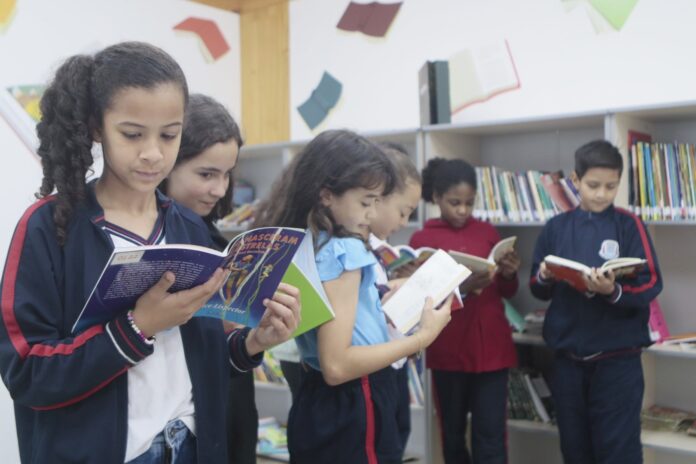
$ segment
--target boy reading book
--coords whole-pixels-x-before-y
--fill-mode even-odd
[[[593,268],[574,260],[563,258],[553,255],[549,255],[544,258],[544,262],[547,270],[553,274],[557,280],[562,280],[574,287],[577,291],[585,292],[589,291],[588,285],[589,281],[593,274]],[[608,276],[609,271],[613,272],[614,278],[624,278],[635,277],[640,270],[647,264],[647,260],[639,258],[626,258],[616,258],[605,261],[600,267],[596,268],[597,272]]]
[[[532,294],[543,300],[551,300],[543,327],[543,335],[546,342],[555,352],[552,390],[555,400],[562,453],[566,462],[642,462],[642,449],[640,439],[640,414],[644,385],[640,356],[642,348],[652,343],[648,324],[650,303],[662,290],[662,282],[654,249],[645,226],[637,216],[613,205],[623,167],[623,160],[617,148],[604,140],[584,144],[575,152],[575,170],[571,177],[580,194],[580,207],[550,219],[540,234],[535,247],[530,284]],[[550,255],[579,262],[591,269],[582,279],[587,288],[580,291],[559,278],[561,274],[544,259]],[[622,257],[636,257],[646,262],[635,276],[620,276],[611,270],[605,273],[602,267],[606,261]]]

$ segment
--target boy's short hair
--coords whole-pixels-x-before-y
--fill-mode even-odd
[[[617,170],[620,176],[623,170],[623,159],[618,149],[612,144],[605,140],[596,140],[587,143],[578,148],[575,153],[575,172],[578,178],[582,178],[589,169],[594,168],[605,168]]]

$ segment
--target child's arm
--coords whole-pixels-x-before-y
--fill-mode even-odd
[[[0,325],[0,370],[3,379],[14,401],[25,406],[40,410],[61,408],[79,402],[97,392],[153,352],[153,346],[140,337],[131,326],[125,313],[110,322],[93,326],[76,336],[68,332],[74,321],[64,319],[64,288],[71,288],[60,281],[71,277],[62,275],[61,250],[45,230],[35,229],[25,233],[19,226],[11,242],[1,290],[2,321]],[[214,293],[216,282],[210,281],[188,295],[193,299],[205,301],[206,295]]]
[[[319,327],[318,334],[319,359],[325,381],[330,385],[337,385],[377,371],[404,357],[420,351],[431,343],[450,319],[449,304],[443,305],[442,309],[434,310],[431,303],[426,303],[420,329],[412,335],[404,338],[370,346],[352,346],[352,336],[358,302],[358,295],[361,278],[361,269],[343,272],[337,279],[324,282],[324,288],[335,313],[335,318]]]
[[[546,256],[551,253],[550,223],[547,223],[542,230],[537,240],[534,251],[530,276],[530,290],[535,297],[542,300],[551,300],[554,284],[554,280],[547,275],[543,261]]]
[[[641,220],[631,214],[632,219],[624,225],[624,238],[626,242],[625,251],[621,250],[624,256],[643,258],[647,260],[647,265],[635,278],[627,279],[619,279],[614,285],[614,292],[606,297],[612,304],[622,307],[648,307],[651,301],[656,298],[662,289],[663,285],[656,254],[648,232]]]

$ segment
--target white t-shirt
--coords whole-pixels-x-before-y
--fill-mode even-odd
[[[129,461],[139,456],[149,449],[155,436],[161,432],[170,420],[181,419],[191,432],[195,434],[195,412],[192,393],[192,386],[183,348],[183,344],[179,327],[176,327],[156,334],[153,353],[128,370],[128,424],[125,462]],[[106,224],[102,227],[110,236],[116,249],[147,244],[165,244],[163,229],[148,241]]]

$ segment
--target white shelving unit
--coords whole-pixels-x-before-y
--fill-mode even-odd
[[[627,148],[627,133],[629,129],[651,134],[654,141],[696,143],[696,103],[661,107],[611,109],[601,112],[519,120],[487,121],[455,125],[439,125],[401,131],[364,134],[374,141],[390,140],[405,145],[420,170],[432,157],[462,158],[477,166],[494,165],[506,170],[563,170],[567,175],[574,167],[574,152],[581,145],[593,139],[606,139],[617,145],[625,158],[624,176],[616,202],[617,206],[628,207]],[[667,323],[673,332],[696,332],[696,318],[692,309],[696,276],[696,248],[691,227],[696,221],[656,221],[648,223],[665,284],[660,300]],[[646,385],[644,405],[654,404],[696,411],[696,352],[683,351],[679,348],[658,346],[646,350],[643,359]],[[540,463],[552,464],[561,463],[556,427],[522,421],[509,421],[509,461],[514,464]],[[249,181],[256,187],[257,196],[263,196],[288,162],[305,145],[306,141],[243,148],[236,176]],[[502,236],[518,235],[517,248],[523,263],[520,273],[520,289],[512,302],[523,313],[547,306],[532,297],[527,285],[533,248],[543,223],[508,223],[496,224]],[[646,464],[679,464],[696,461],[696,438],[674,434],[645,431],[643,435]],[[423,381],[427,399],[425,408],[413,409],[412,441],[418,442],[425,463],[441,463],[439,434],[430,392],[430,377],[427,373]],[[438,215],[436,208],[421,206],[417,218],[392,242],[405,244],[412,233],[427,219]],[[544,346],[541,336],[515,335],[516,343]]]

